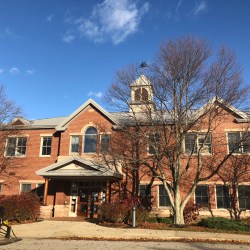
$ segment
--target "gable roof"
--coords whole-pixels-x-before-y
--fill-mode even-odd
[[[88,99],[86,102],[77,109],[70,115],[63,120],[57,127],[56,125],[56,130],[59,131],[64,131],[67,127],[68,124],[84,110],[90,105],[94,107],[96,109],[106,117],[114,124],[117,124],[117,122],[114,117],[115,116],[111,116],[109,113],[93,100],[92,99]]]
[[[70,157],[66,159],[50,165],[37,171],[36,172],[37,175],[45,177],[109,177],[122,178],[122,174],[119,173],[108,168],[104,165],[99,164],[92,161],[88,160],[78,157]]]
[[[243,119],[248,119],[249,117],[247,113],[239,110],[237,109],[232,105],[228,103],[224,100],[223,99],[218,97],[219,96],[216,96],[214,97],[204,105],[196,112],[195,111],[195,116],[199,116],[206,112],[206,110],[210,108],[213,104],[217,103],[221,105],[223,108],[227,109],[236,115],[238,118]]]

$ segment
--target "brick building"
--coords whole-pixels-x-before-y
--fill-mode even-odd
[[[2,157],[7,163],[8,176],[0,177],[0,191],[2,195],[15,194],[32,190],[40,196],[43,204],[41,208],[42,216],[47,217],[78,216],[95,217],[98,211],[98,207],[102,202],[111,200],[122,192],[123,182],[126,177],[121,167],[113,168],[107,165],[103,158],[102,153],[109,149],[115,129],[125,122],[129,123],[129,114],[131,110],[126,113],[109,113],[94,101],[90,99],[68,116],[30,121],[18,116],[12,123],[9,129],[11,133],[6,138]],[[250,121],[248,113],[242,112],[229,105],[220,104],[220,108],[224,108],[225,116],[223,124],[217,128],[206,142],[205,154],[212,154],[212,141],[216,140],[216,134],[220,134],[225,143],[223,150],[226,155],[235,144],[235,139],[243,136]],[[213,177],[212,179],[199,184],[192,199],[196,204],[203,203],[210,204],[210,209],[216,214],[224,213],[229,205],[227,198],[228,187],[221,179]],[[161,181],[156,179],[149,188],[150,179],[147,175],[140,179],[140,195],[153,195],[153,206],[156,213],[168,212],[170,203]],[[136,81],[131,87],[131,108],[135,112],[143,111],[143,106],[140,100],[147,100],[153,108],[153,92],[150,84],[143,86]],[[250,209],[250,181],[249,175],[240,180],[238,188],[238,206],[248,214]],[[184,140],[184,154],[195,150],[204,138],[201,132],[195,135],[191,131]],[[241,142],[236,151],[237,155],[248,154],[250,150],[248,143]],[[154,149],[150,146],[150,138],[145,145],[145,155],[153,154]]]

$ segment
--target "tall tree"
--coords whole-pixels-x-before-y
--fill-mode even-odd
[[[231,50],[222,47],[215,55],[205,40],[192,37],[185,37],[175,40],[170,40],[162,45],[153,63],[147,67],[143,66],[133,65],[117,72],[116,80],[109,89],[108,100],[120,111],[126,111],[130,121],[123,125],[126,129],[135,123],[140,132],[140,136],[144,137],[143,141],[150,140],[150,147],[153,147],[152,154],[145,154],[139,160],[142,167],[140,171],[147,172],[152,177],[161,180],[168,195],[173,212],[175,224],[184,224],[183,209],[193,194],[198,183],[212,178],[226,163],[234,151],[227,152],[225,133],[221,133],[220,129],[223,123],[227,120],[228,110],[234,109],[229,104],[237,105],[242,104],[248,90],[243,84],[240,68],[235,55]],[[142,87],[139,92],[132,92],[138,103],[130,103],[131,88],[142,86],[152,86],[153,92],[153,99],[149,98],[144,97]],[[141,76],[142,72],[147,77]],[[136,82],[139,78],[141,83]]]
[[[6,141],[7,137],[17,135],[18,131],[13,130],[13,126],[12,129],[9,129],[9,125],[13,122],[14,118],[15,118],[21,114],[21,110],[13,101],[9,100],[7,96],[3,87],[4,86],[0,86],[0,127],[1,131],[0,142],[1,147],[0,148],[0,155],[4,156],[6,147]],[[9,167],[9,161],[10,157],[2,157],[1,156],[0,167],[0,175],[2,176],[11,174],[14,170],[14,168],[12,165],[11,172],[9,172],[10,168]]]

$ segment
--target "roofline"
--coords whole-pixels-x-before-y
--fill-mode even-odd
[[[103,114],[111,121],[115,124],[117,124],[117,121],[113,118],[110,115],[110,114],[97,103],[92,99],[90,98],[70,115],[58,125],[56,126],[56,130],[59,131],[64,131],[66,129],[66,125],[71,121],[79,114],[88,106],[91,105],[93,106],[99,111]]]

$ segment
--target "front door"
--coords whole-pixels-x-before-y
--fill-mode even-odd
[[[96,218],[98,213],[98,208],[101,203],[101,190],[81,189],[79,187],[78,193],[79,197],[78,198],[78,205],[77,214],[78,216],[82,216],[88,218]]]

